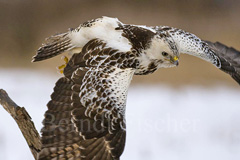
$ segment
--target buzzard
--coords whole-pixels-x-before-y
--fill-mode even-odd
[[[47,105],[48,109],[45,114],[45,118],[43,122],[42,135],[42,148],[38,156],[38,160],[56,160],[60,159],[79,160],[115,160],[119,159],[124,150],[126,134],[125,108],[128,89],[130,83],[133,75],[144,75],[152,73],[159,68],[167,68],[177,66],[180,53],[184,53],[196,56],[209,62],[230,75],[240,84],[240,52],[232,48],[227,47],[219,42],[215,43],[203,41],[193,34],[186,32],[182,30],[166,26],[147,27],[147,26],[123,24],[117,18],[104,17],[85,22],[75,29],[71,29],[65,33],[54,35],[47,39],[45,44],[38,50],[36,56],[33,57],[33,62],[44,60],[66,52],[73,54],[71,58],[67,63],[63,71],[64,76],[57,81],[52,94],[51,99]]]

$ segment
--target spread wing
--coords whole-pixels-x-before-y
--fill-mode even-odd
[[[92,159],[99,160],[107,160],[118,159],[124,150],[126,133],[125,128],[125,109],[128,87],[134,73],[131,67],[133,63],[128,59],[126,62],[122,57],[131,55],[131,53],[126,53],[120,52],[111,48],[105,48],[106,44],[99,40],[95,39],[86,44],[83,48],[81,53],[73,55],[64,71],[65,77],[60,78],[57,82],[52,95],[51,100],[48,104],[48,109],[45,114],[45,118],[43,122],[44,126],[42,129],[42,149],[39,154],[39,160],[72,159],[88,160]]]
[[[239,85],[240,83],[240,52],[233,48],[231,48],[225,45],[218,42],[214,43],[207,41],[203,41],[195,35],[188,32],[186,32],[180,29],[164,26],[159,26],[161,27],[156,27],[159,33],[163,34],[170,39],[173,39],[174,42],[177,47],[179,52],[195,56],[200,58],[213,64],[218,68],[232,76],[232,78],[238,82]]]
[[[38,49],[37,53],[33,58],[33,62],[44,60],[55,56],[60,54],[64,52],[73,53],[79,53],[84,45],[89,41],[93,39],[98,38],[107,41],[108,45],[123,51],[129,51],[132,47],[129,43],[128,39],[122,36],[123,32],[119,30],[115,30],[121,23],[117,18],[104,17],[100,18],[99,18],[88,21],[83,23],[78,27],[74,29],[70,29],[68,32],[51,36],[47,39],[45,44],[44,44]]]
[[[215,43],[209,41],[205,41],[214,52],[215,54],[219,59],[221,63],[221,65],[220,69],[225,72],[229,74],[235,80],[240,84],[240,51],[238,51],[235,49],[231,47],[229,47],[219,42],[215,42]]]

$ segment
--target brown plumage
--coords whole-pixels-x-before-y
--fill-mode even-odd
[[[73,55],[64,71],[65,77],[60,78],[57,82],[53,92],[51,96],[51,100],[48,104],[48,109],[45,114],[45,118],[43,122],[44,126],[41,131],[42,133],[42,149],[39,155],[39,160],[70,159],[93,160],[109,160],[118,159],[124,150],[126,134],[125,127],[125,118],[124,114],[125,110],[127,89],[117,85],[118,83],[122,83],[123,79],[127,80],[126,83],[130,83],[131,78],[133,74],[130,61],[123,62],[124,65],[112,64],[108,59],[115,61],[118,54],[125,54],[107,47],[105,43],[97,39],[95,39],[85,45],[81,53]],[[95,59],[98,57],[100,61],[93,63],[93,59]],[[119,73],[116,75],[111,73]],[[102,65],[98,66],[100,62]]]
[[[209,45],[209,46],[219,58],[221,62],[221,70],[227,73],[240,85],[240,51],[238,51],[235,49],[231,47],[229,47],[219,42],[215,42],[215,43],[208,41],[205,42]]]

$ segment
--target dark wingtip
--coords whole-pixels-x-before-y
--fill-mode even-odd
[[[232,74],[231,76],[240,86],[240,74]]]
[[[228,74],[240,85],[240,51],[237,50],[231,47],[229,47],[219,42],[215,42],[215,43],[208,41],[204,41],[209,45],[210,49],[214,51],[215,55],[219,58],[221,65],[221,66],[219,69],[227,73]]]

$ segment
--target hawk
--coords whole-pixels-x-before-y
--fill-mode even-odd
[[[47,105],[48,109],[45,114],[45,118],[43,122],[42,135],[42,148],[38,156],[38,160],[55,160],[59,159],[80,160],[115,160],[119,159],[124,150],[126,135],[126,127],[125,112],[127,93],[133,75],[144,75],[152,73],[160,68],[167,68],[177,66],[180,53],[184,53],[196,56],[209,62],[230,75],[240,84],[240,52],[232,48],[230,48],[218,42],[214,43],[202,40],[193,34],[186,32],[182,30],[166,26],[147,27],[147,26],[123,24],[117,18],[104,17],[85,22],[75,29],[71,29],[65,33],[55,35],[48,38],[45,44],[38,50],[37,55],[33,57],[33,62],[44,60],[66,52],[73,54],[63,71],[64,76],[57,81],[52,94],[51,99]]]

